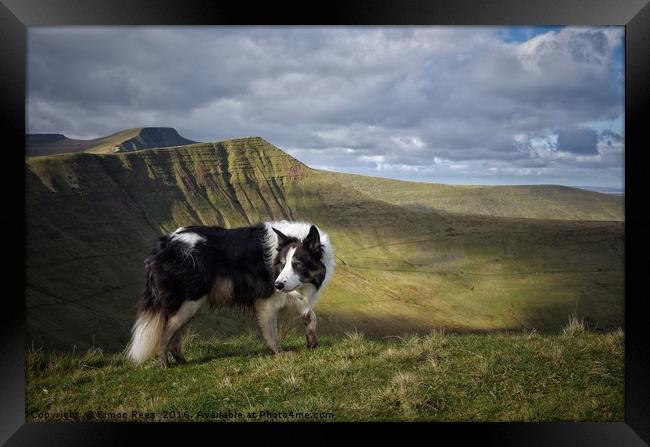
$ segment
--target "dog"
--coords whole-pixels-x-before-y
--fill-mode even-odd
[[[232,307],[254,309],[265,343],[275,354],[282,351],[278,337],[277,322],[279,310],[291,305],[301,316],[306,326],[306,341],[308,349],[317,347],[315,305],[323,289],[331,278],[334,268],[334,252],[329,236],[314,225],[303,222],[290,222],[285,220],[266,222],[247,227],[228,229],[217,226],[191,226],[179,228],[169,235],[160,237],[157,245],[145,260],[146,288],[137,305],[137,316],[126,352],[133,362],[141,364],[157,352],[162,368],[168,368],[168,351],[179,365],[185,363],[181,343],[181,333],[206,301],[211,308]]]

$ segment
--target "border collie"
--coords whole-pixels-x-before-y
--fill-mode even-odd
[[[211,308],[227,306],[253,308],[266,343],[275,354],[281,351],[277,330],[278,311],[287,306],[292,306],[299,312],[306,326],[307,347],[316,348],[316,316],[313,309],[324,287],[332,276],[334,265],[333,247],[328,236],[314,225],[302,222],[274,221],[243,228],[227,229],[215,226],[192,226],[179,228],[170,235],[160,237],[158,244],[145,262],[146,284],[144,293],[138,303],[137,318],[132,330],[132,337],[126,352],[135,363],[140,364],[157,352],[162,368],[168,367],[168,350],[178,364],[185,363],[181,348],[181,336],[184,329],[206,301]]]

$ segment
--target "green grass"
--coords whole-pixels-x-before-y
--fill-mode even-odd
[[[594,192],[576,188],[556,185],[451,185],[436,183],[413,182],[366,176],[322,171],[323,175],[353,188],[358,191],[393,204],[421,210],[436,210],[449,213],[545,219],[619,221],[624,221],[624,201],[623,197]]]
[[[49,420],[67,420],[59,412],[76,411],[81,420],[142,420],[131,412],[149,413],[151,420],[234,420],[223,415],[241,413],[243,420],[305,420],[289,416],[290,412],[315,414],[323,421],[405,420],[434,421],[618,421],[624,420],[624,336],[621,330],[601,334],[586,330],[579,320],[573,320],[561,333],[541,336],[535,332],[512,332],[477,335],[457,335],[434,332],[424,336],[409,336],[371,339],[358,332],[342,336],[320,336],[318,349],[307,351],[300,336],[290,335],[282,342],[287,352],[275,356],[267,351],[258,337],[252,335],[205,340],[191,335],[185,338],[188,364],[161,370],[153,359],[141,367],[130,364],[122,354],[105,354],[98,348],[82,354],[57,354],[31,348],[27,353],[26,419],[30,421],[44,420],[47,411]],[[200,411],[208,417],[197,417]],[[278,413],[276,417],[263,412]]]

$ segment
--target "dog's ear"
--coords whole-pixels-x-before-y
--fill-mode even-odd
[[[272,230],[277,234],[278,238],[278,249],[284,245],[285,245],[291,241],[291,239],[280,231],[275,228],[272,227]]]
[[[319,232],[316,226],[312,225],[310,229],[309,233],[303,242],[303,245],[310,253],[313,256],[317,259],[320,259],[322,255],[322,247]]]

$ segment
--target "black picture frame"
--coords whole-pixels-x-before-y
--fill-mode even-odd
[[[625,261],[626,267],[625,300],[625,331],[626,381],[625,422],[575,423],[479,423],[359,424],[374,435],[407,434],[415,441],[421,435],[434,442],[442,439],[511,445],[583,445],[600,446],[621,445],[640,446],[650,442],[650,348],[643,282],[643,251],[646,246],[643,211],[644,129],[649,114],[650,86],[648,59],[650,52],[650,6],[647,0],[528,0],[486,1],[456,0],[452,2],[417,0],[394,2],[386,0],[329,1],[316,4],[300,4],[268,2],[253,6],[247,2],[122,0],[107,2],[92,0],[0,0],[0,73],[2,121],[5,125],[4,167],[0,180],[5,198],[9,197],[17,212],[7,212],[0,218],[5,236],[11,230],[12,237],[3,239],[3,248],[24,254],[24,223],[15,217],[24,215],[24,196],[15,192],[24,174],[22,147],[25,142],[26,26],[89,25],[224,25],[248,24],[289,25],[299,24],[334,25],[625,25],[625,125],[626,145],[625,168]],[[243,428],[236,424],[220,424],[217,432],[213,424],[112,424],[90,423],[74,424],[25,422],[25,341],[24,302],[17,298],[24,292],[24,265],[13,259],[3,267],[4,302],[0,317],[2,339],[0,346],[0,393],[4,410],[0,420],[0,442],[9,445],[112,445],[133,441],[135,435],[145,435],[147,443],[157,444],[162,441],[195,442],[203,436],[215,436],[203,442],[224,442],[224,431]],[[289,429],[280,424],[262,424],[268,440],[310,442],[314,439],[340,439],[340,429],[351,424],[330,424],[325,425],[297,424]]]

